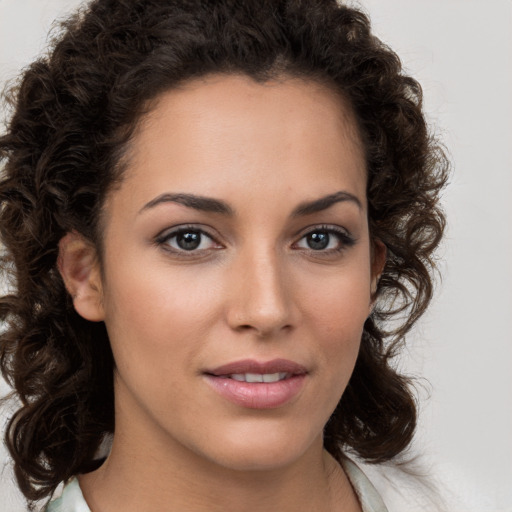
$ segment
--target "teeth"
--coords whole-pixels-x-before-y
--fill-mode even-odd
[[[238,374],[234,374],[228,375],[231,379],[242,382],[255,383],[270,383],[277,382],[286,378],[288,374],[285,372],[277,372],[279,373],[267,374],[258,374],[252,373]]]
[[[283,377],[281,377],[281,373],[275,373],[273,374],[263,374],[263,382],[276,382],[282,379],[283,379],[286,374],[283,374]]]
[[[263,382],[263,375],[261,374],[246,373],[245,376],[245,377],[246,382],[252,383]]]

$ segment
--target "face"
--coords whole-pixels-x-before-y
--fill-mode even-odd
[[[363,324],[371,309],[371,290],[379,262],[372,261],[367,221],[364,160],[352,115],[340,96],[315,83],[289,79],[261,84],[240,76],[211,76],[163,94],[134,137],[124,181],[106,200],[103,265],[96,319],[105,319],[115,359],[116,431],[155,440],[172,453],[189,453],[204,461],[239,470],[278,467],[292,463],[322,443],[322,430],[346,387],[358,353]]]

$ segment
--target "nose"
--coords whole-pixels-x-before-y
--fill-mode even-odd
[[[228,323],[231,328],[240,332],[252,332],[260,337],[270,337],[292,328],[297,320],[297,308],[293,300],[293,294],[291,278],[284,262],[274,250],[270,249],[265,251],[247,251],[245,255],[241,255],[230,269],[230,297],[227,314]]]

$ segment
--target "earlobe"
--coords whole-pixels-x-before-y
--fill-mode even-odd
[[[73,300],[74,307],[78,314],[89,321],[102,321],[104,317],[102,295],[101,276],[95,247],[81,235],[74,231],[66,234],[59,242],[59,253],[57,262],[58,268],[67,289]]]

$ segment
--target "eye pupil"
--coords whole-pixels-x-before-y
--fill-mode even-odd
[[[176,237],[176,242],[179,247],[184,250],[190,251],[195,249],[200,246],[201,240],[201,234],[198,232],[181,232]]]
[[[310,248],[314,250],[319,250],[324,249],[328,246],[329,242],[329,234],[324,232],[317,232],[311,233],[307,236],[307,243]]]

